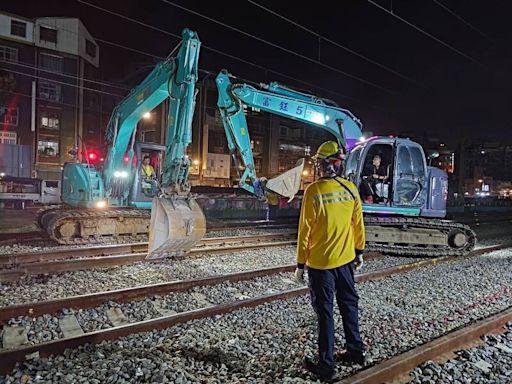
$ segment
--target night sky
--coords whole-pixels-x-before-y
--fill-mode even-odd
[[[506,1],[391,0],[357,1],[339,1],[336,9],[331,1],[316,0],[303,7],[298,1],[253,0],[259,4],[377,63],[373,64],[324,40],[319,43],[318,37],[244,0],[223,2],[184,0],[83,1],[1,0],[1,10],[28,17],[49,16],[79,17],[94,37],[160,56],[166,56],[179,40],[162,32],[155,31],[86,4],[94,4],[177,35],[186,27],[197,31],[203,44],[200,61],[200,68],[216,73],[224,67],[244,79],[258,82],[275,80],[332,99],[362,119],[365,131],[371,131],[375,134],[396,134],[410,132],[438,137],[454,145],[461,136],[482,140],[510,142],[512,137],[508,114],[512,82],[512,30],[509,19],[512,6]],[[105,81],[118,81],[130,63],[151,62],[156,59],[100,43],[100,61]],[[170,3],[187,8],[316,61],[320,60],[325,66],[304,59],[183,10]],[[435,37],[452,48],[434,40],[374,5],[393,10],[394,14]],[[220,51],[258,65],[247,64],[214,51]]]

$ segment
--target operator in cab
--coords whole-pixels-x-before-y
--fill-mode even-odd
[[[154,168],[150,163],[150,158],[147,154],[143,159],[142,168],[141,166],[142,172],[142,177],[146,179],[152,179],[156,178],[156,174]]]
[[[156,195],[158,191],[158,185],[156,179],[156,173],[154,167],[150,163],[150,156],[145,155],[142,162],[141,167],[141,179],[142,177],[141,184],[143,193],[148,197],[152,197]]]
[[[359,329],[358,308],[358,295],[355,288],[354,271],[362,267],[365,244],[365,232],[361,202],[357,188],[354,184],[338,176],[342,170],[343,153],[337,142],[329,141],[322,144],[314,157],[316,166],[321,177],[306,188],[301,206],[297,250],[297,267],[295,273],[296,281],[304,283],[304,267],[307,267],[312,304],[318,320],[318,358],[304,357],[304,368],[323,380],[329,381],[336,379],[335,361],[347,364],[364,364],[364,349]],[[345,352],[334,355],[335,337],[333,311],[333,302],[335,296],[341,314],[346,341]]]
[[[376,192],[377,183],[382,183],[388,178],[387,169],[381,164],[382,160],[380,155],[376,154],[372,160],[372,165],[370,169],[366,170],[363,175],[361,185],[361,193],[364,203],[378,203],[380,200],[380,198]]]

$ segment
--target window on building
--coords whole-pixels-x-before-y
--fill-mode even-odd
[[[60,84],[57,84],[46,81],[39,81],[39,97],[42,98],[49,100],[56,101],[61,101],[61,90],[62,88]]]
[[[42,112],[40,115],[40,127],[44,129],[55,130],[59,130],[60,128],[60,117],[58,114],[49,112]]]
[[[10,47],[4,46],[0,46],[0,60],[2,60],[16,62],[18,61],[18,50],[19,49]]]
[[[0,125],[6,125],[17,126],[18,124],[18,120],[19,110],[18,108],[1,105],[0,106]]]
[[[288,127],[281,125],[280,128],[280,136],[288,138],[300,138],[302,129],[296,129]]]
[[[58,72],[62,72],[63,68],[63,58],[59,56],[52,55],[44,53],[40,53],[40,64],[42,68],[51,71]]]
[[[40,34],[39,39],[40,41],[44,41],[53,43],[57,44],[57,30],[55,29],[43,26],[40,26],[39,29]]]
[[[17,134],[16,132],[4,131],[0,131],[0,144],[16,144],[17,142]]]
[[[86,50],[86,54],[93,58],[95,58],[97,54],[97,48],[95,44],[91,41],[86,39],[86,44],[85,48]]]
[[[0,90],[8,91],[12,92],[16,91],[16,80],[15,76],[11,73],[6,73],[8,72],[0,70]]]
[[[48,138],[40,138],[38,141],[38,152],[39,156],[52,157],[58,157],[59,155],[59,143],[57,140]]]
[[[10,31],[12,36],[17,36],[25,38],[26,36],[26,31],[27,23],[11,19],[11,31]]]

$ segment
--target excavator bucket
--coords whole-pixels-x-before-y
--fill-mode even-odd
[[[304,166],[304,158],[298,160],[296,166],[293,168],[274,178],[267,180],[265,187],[273,192],[274,192],[289,199],[288,202],[292,200],[300,188],[301,182]]]
[[[191,250],[204,236],[206,232],[206,221],[205,216],[201,208],[195,199],[191,198],[177,197],[154,197],[152,204],[149,238],[149,251],[146,259],[156,259],[180,256]]]

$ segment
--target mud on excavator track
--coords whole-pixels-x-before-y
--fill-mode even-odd
[[[53,240],[60,244],[68,245],[73,244],[90,244],[101,243],[109,241],[128,241],[132,242],[141,241],[147,241],[150,224],[150,210],[145,209],[125,208],[127,209],[117,208],[104,210],[76,209],[71,208],[67,209],[60,208],[50,208],[39,213],[37,220],[38,224],[49,236]]]
[[[476,234],[469,226],[447,220],[403,217],[384,217],[364,216],[367,250],[392,255],[426,257],[451,256],[462,256],[472,251],[476,243]]]
[[[78,209],[57,207],[50,208],[39,212],[37,219],[38,226],[45,231],[51,239],[60,244],[67,245],[94,244],[115,241],[126,241],[133,242],[149,240],[149,250],[148,259],[179,256],[187,252],[204,237],[206,230],[206,220],[202,209],[194,198],[160,198],[154,197],[152,209],[120,208],[115,208],[104,210]]]

